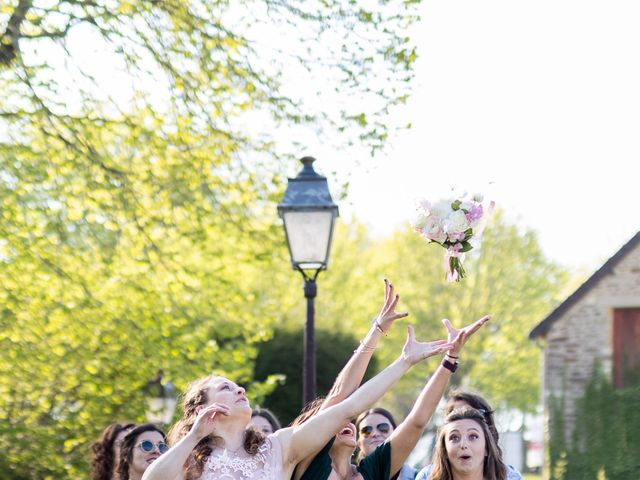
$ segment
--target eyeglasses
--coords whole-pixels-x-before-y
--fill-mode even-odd
[[[147,453],[151,453],[157,445],[158,453],[163,454],[170,448],[166,443],[161,441],[156,444],[149,440],[144,440],[137,445],[143,452]]]
[[[371,435],[373,433],[373,429],[376,428],[380,433],[385,434],[389,433],[391,429],[391,425],[390,424],[385,422],[386,423],[381,423],[375,426],[365,426],[360,429],[360,433],[363,437],[367,437]]]

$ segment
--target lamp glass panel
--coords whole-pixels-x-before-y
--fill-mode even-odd
[[[326,264],[334,217],[334,212],[330,210],[320,211],[285,212],[283,216],[293,263],[298,265],[303,269],[317,269]]]

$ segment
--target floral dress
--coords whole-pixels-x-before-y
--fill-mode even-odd
[[[257,453],[249,457],[229,453],[226,449],[215,449],[204,464],[202,473],[198,480],[281,480],[283,476],[282,455],[281,446],[276,436],[270,434],[258,449]]]

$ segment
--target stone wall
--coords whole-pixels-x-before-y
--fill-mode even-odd
[[[595,365],[599,363],[604,371],[612,375],[613,364],[612,335],[613,311],[617,308],[640,308],[640,243],[621,259],[609,274],[605,275],[559,318],[551,326],[545,338],[543,382],[546,418],[549,418],[549,398],[553,396],[558,399],[564,398],[564,413],[567,424],[565,433],[568,438],[572,430],[575,417],[575,401],[583,395],[585,387],[591,377]]]

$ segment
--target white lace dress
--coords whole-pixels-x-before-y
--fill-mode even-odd
[[[269,435],[258,449],[257,453],[251,457],[241,456],[218,449],[214,450],[205,463],[199,480],[282,480],[283,474],[281,445],[275,435]]]

